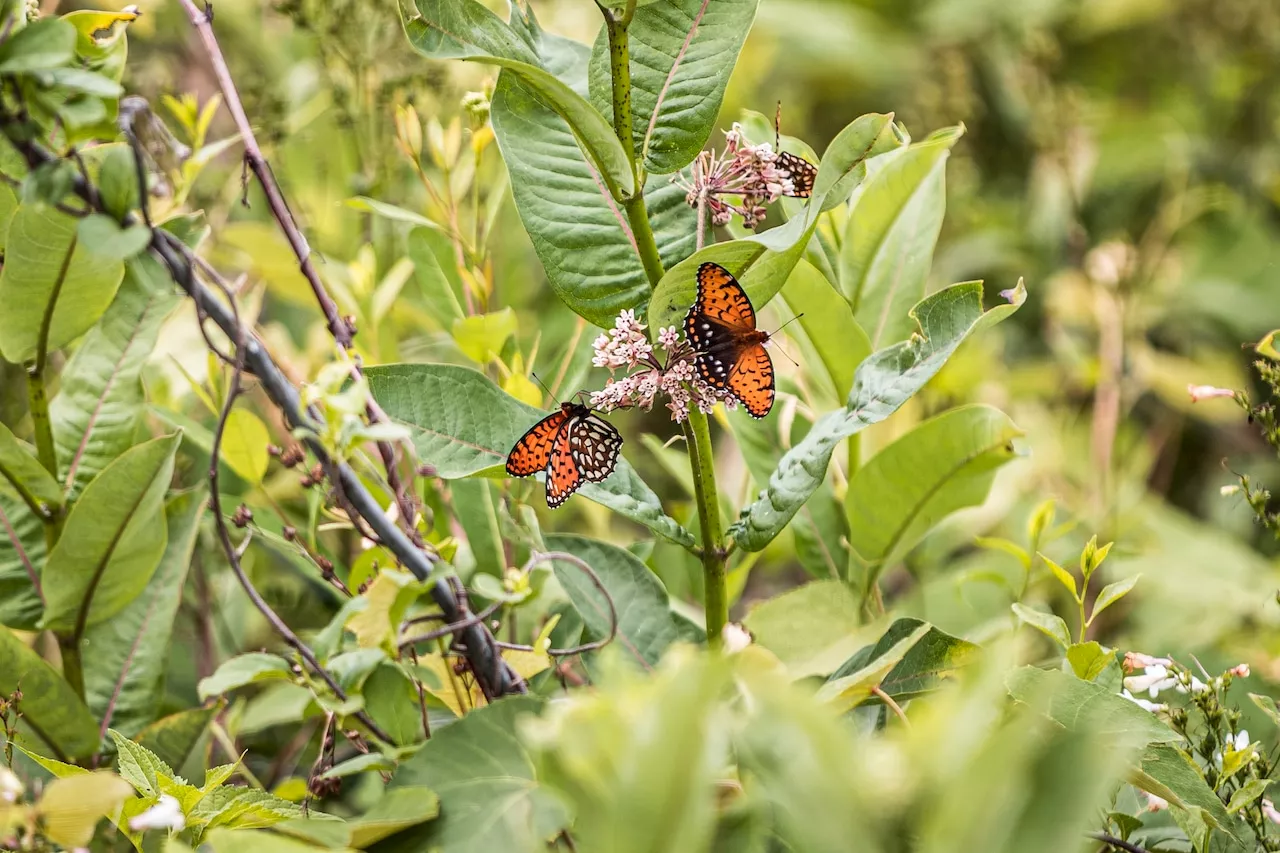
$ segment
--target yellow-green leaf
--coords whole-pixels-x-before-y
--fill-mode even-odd
[[[224,431],[221,448],[222,459],[241,478],[254,485],[260,484],[267,470],[269,459],[267,448],[270,438],[266,425],[253,413],[244,409],[235,409],[229,414]]]
[[[103,818],[113,818],[118,814],[126,799],[133,795],[133,788],[122,778],[111,772],[100,771],[92,773],[55,779],[46,789],[37,807],[46,835],[50,840],[65,847],[86,847],[92,839],[96,825]]]

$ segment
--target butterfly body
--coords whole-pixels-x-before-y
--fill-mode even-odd
[[[771,358],[765,348],[769,334],[757,328],[755,313],[743,288],[729,272],[718,264],[707,262],[699,267],[697,275],[697,298],[685,319],[686,336],[695,351],[695,367],[703,380],[717,390],[728,390],[755,418],[762,418],[771,410],[775,395],[774,371]]]
[[[546,498],[549,508],[558,508],[584,483],[601,482],[612,473],[617,464],[622,438],[615,428],[582,404],[566,402],[556,411],[534,424],[516,443],[508,455],[505,468],[509,475],[523,477],[542,471],[546,473]]]

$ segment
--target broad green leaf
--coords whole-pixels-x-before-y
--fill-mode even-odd
[[[856,368],[872,351],[867,335],[857,323],[847,302],[827,279],[807,260],[801,259],[783,285],[781,296],[812,344],[834,387],[838,399],[846,399],[852,386]]]
[[[828,684],[841,680],[882,661],[903,641],[920,634],[893,666],[878,676],[880,689],[898,702],[907,701],[937,689],[945,682],[955,677],[960,669],[974,662],[979,649],[973,644],[945,633],[918,619],[904,618],[895,621],[874,645],[865,647],[847,661],[828,678]],[[871,697],[870,702],[879,702],[878,697]]]
[[[253,827],[263,825],[249,822],[242,828],[229,828],[225,826],[212,827],[202,839],[201,849],[207,847],[215,853],[321,853],[327,846],[318,846],[271,831]],[[266,825],[276,823],[285,818],[270,820]]]
[[[164,520],[164,497],[172,477],[174,457],[181,441],[181,432],[142,443],[121,455],[87,486],[67,518],[63,533],[48,559],[44,574],[46,605],[43,625],[51,630],[83,632],[86,628],[118,614],[146,588],[165,551],[168,530]]]
[[[656,665],[665,650],[680,638],[667,593],[661,582],[641,561],[627,550],[611,544],[576,535],[560,534],[545,537],[548,550],[568,552],[581,559],[594,569],[615,607],[618,621],[615,643],[625,658],[646,669]],[[608,601],[588,575],[576,563],[553,561],[555,576],[584,622],[591,639],[599,639],[608,635],[610,624]]]
[[[1013,669],[1005,678],[1006,688],[1015,700],[1031,704],[1044,714],[1069,730],[1086,732],[1098,737],[1112,737],[1138,746],[1177,742],[1181,737],[1152,714],[1132,702],[1096,683],[1081,680],[1070,674],[1027,666]]]
[[[860,601],[841,580],[823,580],[809,583],[754,605],[743,620],[760,645],[774,653],[787,667],[791,675],[797,678],[814,675],[826,675],[835,670],[854,653],[877,636],[879,632],[866,636],[867,632],[876,629],[862,627]],[[807,630],[795,631],[796,624],[804,624]]]
[[[155,259],[146,254],[128,262],[118,294],[100,321],[89,331],[62,372],[60,390],[51,403],[50,412],[63,482],[68,483],[68,495],[73,499],[113,460],[132,446],[144,415],[145,396],[139,374],[155,346],[161,325],[179,301],[167,274]]]
[[[207,707],[199,707],[177,712],[161,718],[142,729],[135,737],[135,742],[154,754],[162,761],[172,767],[182,767],[204,733],[209,724],[220,709],[218,704],[212,704]],[[301,719],[299,714],[294,720]]]
[[[18,743],[32,745],[37,753],[52,750],[59,759],[86,758],[97,749],[99,742],[99,726],[83,702],[62,676],[7,629],[0,628],[0,695],[8,696],[20,688],[23,694],[22,713],[26,725],[19,728]],[[40,745],[32,741],[31,732],[39,739]]]
[[[923,423],[885,447],[856,472],[849,484],[846,502],[851,544],[871,566],[860,584],[868,589],[882,566],[897,560],[935,525],[955,510],[984,503],[997,469],[1015,457],[1013,439],[1023,434],[1003,412],[991,407],[978,405],[956,408]]]
[[[943,218],[945,203],[944,173],[949,151],[962,135],[963,128],[950,128],[939,132],[893,156],[863,183],[853,199],[840,259],[841,288],[853,307],[856,319],[869,335],[873,347],[881,348],[909,337],[914,328],[906,310],[923,297],[934,248]]]
[[[44,606],[40,577],[45,563],[46,547],[43,522],[11,487],[6,479],[0,478],[0,624],[21,630],[34,630],[38,628]]]
[[[0,315],[0,355],[10,362],[23,362],[35,356],[49,304],[54,303],[47,325],[47,346],[49,350],[59,348],[87,331],[101,316],[113,299],[124,272],[120,260],[96,254],[77,241],[77,219],[52,207],[36,204],[22,204],[14,216],[7,237],[4,268],[0,275],[0,303],[8,307]]]
[[[729,531],[739,545],[749,550],[760,550],[777,536],[823,481],[834,450],[846,438],[888,417],[930,380],[971,333],[1002,320],[1018,308],[1026,294],[1020,287],[1012,303],[982,312],[982,286],[977,283],[963,283],[945,289],[921,302],[911,312],[920,324],[920,333],[907,340],[876,352],[859,365],[846,406],[820,418],[801,441],[785,454],[760,497],[745,510]]]
[[[1064,620],[1053,614],[1038,610],[1019,603],[1015,603],[1011,606],[1014,613],[1020,621],[1034,628],[1055,641],[1065,649],[1071,645],[1070,632]]]
[[[803,254],[818,223],[821,198],[815,196],[795,218],[776,228],[746,238],[711,245],[668,269],[654,291],[649,310],[648,322],[653,336],[663,327],[672,326],[682,330],[684,319],[696,299],[696,272],[701,263],[710,261],[721,265],[737,278],[757,312],[780,291]]]
[[[1126,579],[1109,584],[1102,589],[1095,600],[1089,619],[1090,622],[1106,609],[1118,601],[1130,592],[1142,575],[1135,575]]]
[[[431,789],[423,787],[402,787],[388,790],[364,813],[348,822],[350,833],[349,846],[359,849],[366,849],[373,844],[402,830],[433,820],[440,814],[440,799]]]
[[[445,479],[463,478],[504,464],[507,454],[524,432],[546,414],[509,396],[483,374],[469,368],[447,365],[404,364],[369,367],[366,372],[374,397],[391,418],[409,427],[418,457]],[[605,482],[583,486],[579,494],[643,525],[678,544],[693,545],[693,535],[664,513],[657,497],[624,458]]]
[[[567,124],[577,144],[609,187],[611,196],[617,201],[635,193],[635,176],[628,157],[607,119],[567,82],[539,66],[543,60],[512,29],[474,0],[416,0],[416,15],[406,10],[402,0],[401,11],[409,43],[426,56],[437,58],[448,56],[495,65],[518,77],[521,84]],[[521,15],[520,9],[513,8],[512,14]]]
[[[51,511],[57,508],[62,504],[62,493],[59,484],[37,459],[34,450],[18,440],[4,424],[0,423],[0,475],[24,500],[33,510],[40,509],[42,505]]]
[[[452,853],[534,853],[545,848],[545,842],[568,822],[563,804],[539,787],[529,755],[517,737],[518,721],[541,710],[541,701],[531,696],[508,697],[469,713],[459,721],[439,731],[413,757],[402,763],[388,790],[427,787],[439,796],[440,817],[422,827],[408,830],[397,839],[396,850],[446,850]]]
[[[850,193],[864,181],[868,173],[867,160],[902,147],[904,140],[893,124],[893,114],[870,113],[859,117],[842,129],[828,146],[822,157],[812,192],[814,196],[823,198],[822,210],[828,210],[846,201]]]
[[[66,849],[87,848],[101,819],[117,817],[124,802],[134,793],[130,784],[115,774],[107,771],[89,773],[56,779],[44,790],[37,807],[45,837]]]
[[[838,677],[834,675],[818,691],[815,698],[818,702],[830,705],[839,713],[850,710],[868,699],[886,676],[901,663],[906,655],[932,628],[926,623],[920,623],[904,637],[899,639],[881,653],[872,657],[860,668],[849,674]]]
[[[248,409],[238,408],[229,413],[222,437],[221,458],[235,473],[251,485],[260,485],[269,465],[269,458],[267,446],[270,442],[270,435],[266,426],[258,416]]]
[[[1095,681],[1116,657],[1115,650],[1105,650],[1096,640],[1083,643],[1072,644],[1067,647],[1065,656],[1073,671],[1078,678],[1087,681]]]
[[[108,730],[116,748],[118,771],[139,793],[148,796],[157,796],[161,791],[161,776],[172,778],[177,774],[166,763],[148,749],[132,741],[117,731]]]
[[[627,30],[631,62],[631,108],[634,118],[634,144],[645,169],[652,174],[668,174],[687,166],[705,145],[714,129],[729,78],[756,13],[758,0],[720,0],[711,4],[702,0],[662,0],[638,8]],[[612,117],[612,80],[607,33],[602,28],[593,46],[590,68],[591,101],[603,116]]]
[[[492,313],[474,315],[456,319],[452,322],[452,334],[455,342],[461,351],[473,361],[483,365],[488,364],[492,358],[499,356],[506,341],[517,333],[518,323],[514,310],[508,307]]]
[[[15,32],[0,45],[0,74],[10,75],[56,68],[68,65],[75,56],[76,29],[68,23],[55,17],[47,17],[30,23]]]
[[[206,501],[202,492],[190,492],[171,499],[165,511],[168,534],[164,555],[145,590],[114,617],[92,626],[86,631],[82,648],[86,702],[97,718],[131,738],[154,720],[161,702],[174,625]]]
[[[626,211],[611,196],[598,170],[583,157],[572,130],[539,96],[511,74],[502,73],[492,99],[491,122],[511,180],[513,199],[553,290],[570,309],[597,326],[609,328],[622,309],[643,310],[653,294]],[[694,251],[696,216],[685,200],[685,192],[662,176],[651,176],[644,187],[646,208],[664,268],[670,268]],[[541,40],[545,65],[581,94],[586,91],[587,47],[548,35]]]
[[[111,217],[101,214],[90,214],[80,220],[77,230],[77,239],[88,251],[101,258],[124,261],[142,252],[151,241],[151,231],[143,225],[121,226]]]
[[[291,679],[293,674],[290,664],[286,659],[276,655],[264,653],[248,653],[230,659],[221,664],[214,674],[200,681],[197,694],[202,702],[212,697],[223,695],[237,688],[251,684],[274,679]]]
[[[10,224],[19,206],[18,196],[13,189],[6,184],[0,184],[0,252],[4,251]]]
[[[422,709],[416,687],[400,668],[391,662],[384,662],[367,678],[362,690],[366,709],[373,718],[391,737],[394,744],[402,746],[423,741],[426,736],[423,727]]]
[[[1130,780],[1134,785],[1169,800],[1177,822],[1185,829],[1185,811],[1200,808],[1226,833],[1226,849],[1235,852],[1253,848],[1252,844],[1245,846],[1245,834],[1207,783],[1198,768],[1172,744],[1163,742],[1150,744],[1143,753],[1140,766],[1131,776]]]
[[[129,146],[111,146],[103,160],[99,175],[98,188],[100,196],[107,212],[117,221],[122,219],[139,205],[138,178],[134,154]]]

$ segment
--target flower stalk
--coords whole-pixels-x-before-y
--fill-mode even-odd
[[[714,647],[719,647],[722,628],[727,622],[726,565],[727,559],[720,519],[719,502],[708,422],[705,414],[695,405],[689,407],[684,424],[699,516],[702,543],[701,556],[704,572],[704,595],[708,641]],[[602,6],[610,48],[613,116],[614,129],[632,166],[636,188],[634,194],[624,202],[640,258],[651,286],[656,287],[665,273],[648,218],[643,195],[643,174],[636,161],[631,104],[631,83],[628,34],[627,30],[635,10],[635,0],[629,0],[625,9],[615,12]]]

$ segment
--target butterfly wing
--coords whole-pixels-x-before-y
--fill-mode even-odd
[[[546,499],[548,507],[554,509],[560,507],[583,483],[581,472],[572,452],[570,437],[579,418],[575,415],[555,436],[546,470]]]
[[[806,160],[796,155],[786,152],[779,152],[776,162],[778,167],[788,172],[794,188],[794,192],[786,194],[791,197],[802,198],[809,198],[812,194],[817,175],[817,168]]]
[[[546,469],[550,460],[557,433],[564,424],[568,416],[563,410],[559,410],[539,421],[520,438],[509,452],[505,468],[510,476],[525,477]]]
[[[763,344],[753,344],[739,354],[734,368],[728,379],[728,388],[754,418],[762,418],[768,414],[772,407],[775,397],[775,385],[774,370],[771,359]]]
[[[584,482],[600,482],[608,478],[616,466],[623,440],[617,429],[600,417],[589,412],[573,420],[568,427],[570,451]]]
[[[731,330],[743,332],[756,330],[756,318],[754,310],[743,288],[729,271],[718,264],[707,262],[700,265],[697,274],[697,297],[686,318],[685,330],[689,340],[697,351],[709,349],[720,343],[714,334],[718,327],[726,327]],[[702,319],[719,325],[703,329]],[[707,331],[714,333],[708,337]]]

